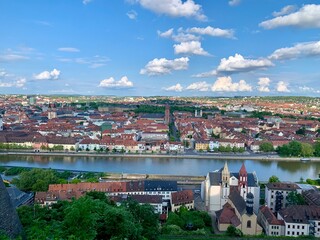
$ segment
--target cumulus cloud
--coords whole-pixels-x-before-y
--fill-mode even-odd
[[[165,58],[159,58],[161,59],[156,58],[149,62],[147,64],[144,68],[140,70],[140,74],[146,74],[150,76],[168,74],[176,70],[186,70],[188,67],[189,58],[187,57],[180,57],[182,58],[172,59],[174,60],[169,60]]]
[[[143,7],[156,13],[161,14],[167,15],[173,17],[183,17],[194,18],[201,21],[206,21],[207,17],[202,13],[202,6],[198,4],[197,4],[192,0],[188,0],[184,1],[180,0],[136,0],[132,2],[136,2],[138,3]]]
[[[302,6],[298,11],[281,16],[279,16],[269,20],[262,22],[258,25],[266,29],[272,29],[280,27],[291,26],[305,28],[320,28],[320,5],[312,4]]]
[[[210,84],[206,83],[208,82],[203,81],[201,82],[196,82],[189,85],[186,89],[189,90],[206,91],[209,91],[210,87]]]
[[[138,14],[136,11],[132,10],[128,12],[127,12],[126,16],[127,15],[129,19],[134,20],[137,18]]]
[[[252,91],[252,86],[248,84],[247,84],[245,80],[241,80],[238,82],[233,82],[231,77],[229,76],[225,77],[219,77],[212,86],[211,89],[214,92],[227,92],[248,91]]]
[[[177,33],[175,35],[173,27],[170,29],[164,32],[162,32],[158,30],[157,32],[159,37],[165,38],[169,38],[176,42],[185,42],[194,41],[198,41],[200,40],[200,36],[197,36],[193,34],[187,33],[181,28],[179,28]]]
[[[202,35],[207,35],[217,37],[234,38],[234,31],[231,29],[226,29],[214,28],[210,26],[208,26],[204,28],[196,27],[191,28],[187,29],[187,32],[192,33],[194,33]]]
[[[56,80],[58,79],[60,75],[60,71],[56,69],[53,69],[53,70],[49,72],[50,71],[44,71],[38,74],[34,75],[34,79],[39,80]]]
[[[171,28],[166,31],[162,32],[158,30],[158,32],[157,30],[158,36],[165,38],[170,38],[173,34],[174,30],[175,29]]]
[[[279,60],[288,59],[292,59],[302,57],[320,56],[320,41],[317,42],[311,42],[299,43],[292,47],[281,48],[274,51],[269,57],[270,59]]]
[[[275,17],[277,17],[289,14],[295,11],[298,8],[294,5],[288,5],[284,7],[278,12],[276,12],[276,11],[271,14]]]
[[[258,91],[263,92],[270,92],[269,86],[271,81],[269,78],[265,77],[261,78],[259,78],[258,87],[259,85],[258,90]]]
[[[112,77],[105,79],[100,81],[99,87],[108,88],[118,89],[119,88],[129,88],[133,87],[133,82],[129,81],[127,77],[128,76],[124,76],[118,81],[117,81]]]
[[[276,90],[279,92],[290,92],[289,88],[288,90],[288,85],[290,84],[283,82],[285,81],[280,81],[277,83]]]
[[[241,0],[229,0],[229,5],[232,6],[236,6],[240,4]]]
[[[260,59],[245,59],[242,55],[238,54],[235,54],[235,56],[229,56],[229,59],[225,58],[221,59],[220,63],[216,70],[219,73],[228,73],[247,72],[252,71],[257,69],[266,68],[272,66],[273,66],[273,64],[270,60],[262,58]]]
[[[171,91],[180,92],[184,89],[183,88],[178,82],[178,84],[171,86],[167,88],[163,88],[167,91]]]
[[[204,50],[201,46],[201,42],[197,41],[190,41],[188,42],[182,42],[179,44],[174,44],[174,50],[175,54],[181,54],[194,55],[198,55],[209,56],[210,54]]]
[[[80,52],[80,50],[76,48],[70,47],[62,47],[57,49],[59,50],[57,51],[68,52]]]

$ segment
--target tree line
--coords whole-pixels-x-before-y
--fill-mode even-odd
[[[313,144],[296,141],[292,141],[287,144],[280,146],[275,150],[274,151],[274,147],[271,142],[262,142],[259,146],[259,150],[262,152],[271,152],[276,151],[280,156],[291,157],[310,157],[314,156],[316,157],[320,157],[320,142],[317,142]]]

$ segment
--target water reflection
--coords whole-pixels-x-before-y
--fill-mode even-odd
[[[35,167],[59,169],[92,171],[103,172],[116,172],[162,174],[191,175],[205,175],[209,172],[223,167],[225,160],[176,158],[153,158],[141,157],[137,158],[123,157],[94,157],[90,156],[86,157],[72,156],[60,157],[62,156],[38,156],[40,155],[30,156],[11,155],[9,156],[0,156],[0,165],[16,166]],[[245,163],[248,172],[256,172],[260,180],[266,181],[272,175],[278,176],[281,180],[288,181],[298,181],[300,177],[307,178],[317,178],[320,170],[320,163],[314,162],[303,163],[301,162],[279,161],[280,162],[267,160],[265,161],[243,160],[234,159],[236,160],[228,160],[229,169],[233,172],[238,172],[242,164]]]

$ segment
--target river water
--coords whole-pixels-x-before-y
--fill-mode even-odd
[[[143,157],[139,158],[121,157],[97,157],[63,156],[31,156],[12,155],[8,156],[0,156],[0,166],[15,166],[30,167],[74,170],[104,172],[131,173],[165,174],[184,175],[206,175],[209,171],[213,171],[223,167],[225,160],[206,159],[170,158],[156,158]],[[238,172],[243,162],[244,162],[248,172],[256,172],[259,180],[266,182],[271,175],[275,175],[279,177],[281,181],[299,181],[301,177],[305,179],[309,178],[316,179],[320,172],[320,162],[309,162],[305,163],[301,162],[279,161],[235,160],[227,160],[230,172]]]

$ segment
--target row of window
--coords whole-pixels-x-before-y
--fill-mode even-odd
[[[292,236],[293,236],[297,235],[295,236],[304,235],[304,232],[301,232],[301,235],[300,232],[296,232],[292,231],[290,235],[290,231],[287,231],[287,235]]]
[[[303,225],[302,224],[301,229],[304,229],[306,227]],[[289,223],[287,226],[287,228],[290,228],[291,226]],[[296,225],[292,225],[292,230],[293,228],[294,230]],[[300,229],[300,225],[297,225],[297,230],[298,229]]]

